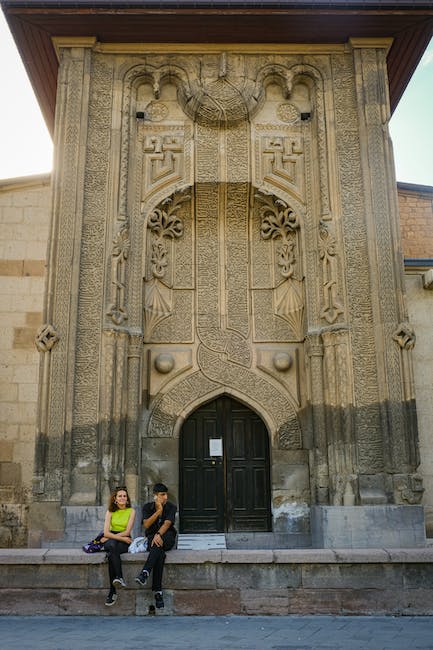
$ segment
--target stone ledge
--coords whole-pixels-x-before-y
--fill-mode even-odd
[[[313,549],[238,551],[184,551],[174,550],[168,553],[164,579],[165,609],[157,615],[229,615],[348,614],[433,615],[433,547],[409,549]],[[151,612],[153,595],[149,584],[144,589],[134,582],[147,554],[124,554],[123,572],[127,587],[123,589],[115,608],[106,608],[104,603],[108,587],[108,574],[105,553],[86,554],[80,549],[0,549],[0,615],[125,615],[148,616]]]
[[[253,564],[317,564],[372,563],[426,563],[433,562],[433,547],[420,548],[388,549],[293,549],[257,550],[204,550],[200,551],[184,550],[172,550],[167,555],[167,564],[202,564],[206,563]],[[105,560],[105,553],[86,554],[80,549],[75,548],[67,549],[48,549],[0,549],[0,564],[102,564]],[[123,554],[123,562],[142,564],[148,553]]]

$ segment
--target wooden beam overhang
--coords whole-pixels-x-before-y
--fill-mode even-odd
[[[359,2],[314,0],[293,2],[224,2],[217,0],[210,2],[139,1],[118,2],[75,0],[76,2],[47,0],[0,0],[1,5],[34,89],[49,129],[53,133],[58,63],[52,37],[95,37],[99,43],[196,43],[317,44],[346,43],[351,38],[394,38],[387,58],[391,106],[394,110],[433,33],[433,3],[422,0],[403,0],[391,2],[384,0],[363,0]]]

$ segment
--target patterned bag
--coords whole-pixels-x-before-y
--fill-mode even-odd
[[[104,544],[101,540],[103,537],[103,531],[97,535],[92,541],[82,546],[83,551],[87,553],[93,553],[97,552],[104,551]]]

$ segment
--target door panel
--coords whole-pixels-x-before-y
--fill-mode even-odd
[[[180,440],[180,496],[181,532],[267,531],[271,529],[268,433],[261,419],[249,409],[231,398],[221,397],[195,411],[183,425]],[[210,457],[208,441],[212,438],[223,438],[223,458]]]
[[[217,462],[209,456],[209,439],[217,437],[217,421],[215,404],[212,403],[195,412],[183,425],[180,440],[181,477],[180,492],[181,516],[181,532],[222,532],[224,528],[224,507],[223,466],[222,461]]]

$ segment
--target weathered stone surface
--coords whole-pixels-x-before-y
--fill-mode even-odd
[[[367,506],[312,506],[311,511],[312,541],[314,546],[318,548],[378,548],[382,547],[393,548],[403,548],[424,547],[426,542],[425,531],[424,515],[422,506],[369,505]]]
[[[233,581],[230,585],[222,584],[217,576],[218,565],[206,563],[208,564],[188,565],[168,565],[165,570],[164,582],[168,588],[177,590],[182,589],[203,590],[230,587],[233,585]]]
[[[343,564],[339,565],[304,565],[302,568],[302,584],[305,589],[315,589],[328,587],[338,589],[351,589],[380,588],[385,585],[389,588],[401,589],[403,585],[403,580],[401,566],[397,566],[378,564]]]
[[[199,592],[195,591],[174,591],[173,596],[173,607],[178,615],[216,615],[241,614],[241,607],[238,589],[219,589],[217,590]]]
[[[286,588],[297,588],[301,582],[301,571],[299,567],[285,566],[255,564],[243,565],[226,565],[222,564],[217,567],[216,580],[218,588],[229,588],[234,585],[241,590],[257,588],[259,590]]]
[[[279,553],[274,563],[222,563],[218,560],[204,562],[177,563],[183,552],[173,551],[168,554],[164,583],[166,607],[164,613],[173,615],[272,614],[433,614],[433,579],[430,563],[417,561],[418,550],[408,551],[406,561],[392,560],[388,553],[383,562],[371,563],[369,557],[362,558],[355,552],[349,551],[345,563],[338,563],[336,557],[326,559],[322,556],[319,563],[311,562],[316,552],[312,549],[304,552],[303,562],[284,561]],[[59,563],[61,551],[51,555],[52,551],[22,550],[7,553],[5,548],[0,555],[0,614],[101,615],[132,615],[147,616],[154,599],[150,585],[143,589],[133,581],[142,566],[142,558],[125,555],[123,568],[127,587],[121,592],[115,609],[107,611],[104,602],[108,588],[108,567],[101,557],[96,564],[93,557],[82,553],[83,562],[79,562],[76,551],[63,552],[64,564]],[[15,563],[19,555],[21,559],[19,564],[9,562],[12,556]],[[196,552],[198,561],[202,552]]]
[[[243,588],[241,591],[241,613],[248,615],[262,615],[266,612],[267,615],[287,615],[289,612],[289,595],[288,590],[283,588],[279,589],[274,588],[258,589],[247,589]]]

